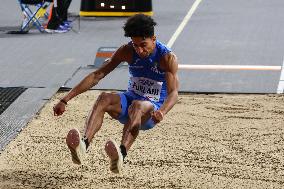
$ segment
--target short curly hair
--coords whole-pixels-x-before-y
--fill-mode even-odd
[[[123,34],[127,37],[150,37],[154,36],[154,26],[158,24],[149,16],[142,14],[136,14],[128,19],[123,27],[125,34]]]

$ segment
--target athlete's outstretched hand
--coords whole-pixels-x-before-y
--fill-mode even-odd
[[[53,108],[54,114],[55,116],[59,116],[63,114],[65,111],[66,104],[61,101],[59,101]]]
[[[159,110],[155,111],[152,113],[152,119],[154,122],[156,124],[162,121],[164,116],[164,114]]]

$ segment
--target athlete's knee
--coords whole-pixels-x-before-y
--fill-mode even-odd
[[[128,109],[128,111],[129,115],[133,114],[138,113],[140,112],[141,114],[142,110],[142,106],[140,101],[134,100],[133,99],[132,103]]]
[[[104,92],[102,92],[97,99],[95,106],[97,106],[98,108],[107,109],[105,108],[111,104],[111,94]]]

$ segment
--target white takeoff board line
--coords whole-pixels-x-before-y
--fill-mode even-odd
[[[179,69],[188,70],[252,70],[275,71],[279,71],[283,68],[280,66],[271,66],[253,65],[195,65],[181,64],[177,66]],[[283,72],[283,76],[284,78],[284,74]]]

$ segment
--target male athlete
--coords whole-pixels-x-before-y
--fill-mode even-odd
[[[151,17],[142,14],[138,14],[129,18],[123,27],[126,37],[130,37],[131,41],[127,44],[121,46],[113,55],[110,59],[97,70],[87,76],[54,106],[54,114],[57,116],[62,115],[69,100],[94,86],[122,62],[127,62],[129,65],[129,78],[128,91],[121,93],[110,93],[102,92],[93,107],[86,122],[84,137],[81,138],[79,131],[75,129],[70,130],[67,136],[66,141],[67,145],[71,152],[73,162],[77,164],[81,164],[86,151],[94,136],[101,128],[105,112],[115,119],[124,124],[122,138],[120,147],[114,140],[109,140],[105,145],[105,150],[110,159],[110,170],[115,173],[120,173],[122,168],[124,158],[138,135],[140,130],[146,130],[150,129],[163,120],[164,116],[168,113],[178,100],[178,89],[179,83],[177,75],[178,65],[176,55],[168,48],[157,40],[154,34],[154,27],[156,24]]]

